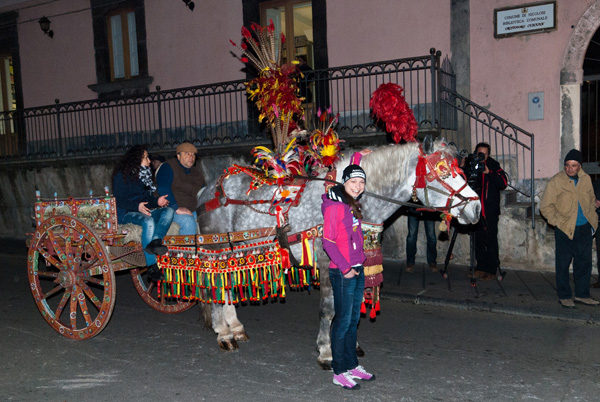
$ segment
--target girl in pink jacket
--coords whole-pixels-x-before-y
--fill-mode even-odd
[[[365,188],[366,174],[358,164],[351,164],[343,172],[343,184],[332,187],[323,197],[322,212],[324,217],[323,232],[323,247],[330,258],[329,275],[333,290],[335,315],[331,331],[332,366],[334,374],[333,383],[352,390],[361,388],[354,379],[369,381],[375,379],[374,375],[366,371],[358,362],[356,352],[357,328],[360,317],[360,305],[362,301],[365,281],[363,263],[366,258],[363,249],[363,235],[361,227],[362,216],[358,202]]]

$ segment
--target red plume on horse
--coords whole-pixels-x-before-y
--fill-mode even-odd
[[[386,129],[392,136],[393,142],[398,143],[402,140],[408,142],[416,140],[418,126],[416,120],[412,111],[402,94],[403,88],[397,84],[391,83],[383,83],[373,93],[370,102],[370,106],[372,110],[372,116],[378,120],[384,122]]]

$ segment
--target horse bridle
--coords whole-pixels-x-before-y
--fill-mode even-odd
[[[415,181],[412,192],[412,201],[417,201],[416,193],[417,189],[424,188],[424,206],[428,209],[432,209],[450,215],[450,210],[454,208],[460,208],[459,216],[470,201],[478,200],[478,196],[470,197],[466,197],[459,193],[468,185],[466,176],[458,164],[457,160],[446,153],[442,151],[437,151],[431,154],[425,154],[421,146],[419,146],[419,153]],[[430,205],[429,200],[428,191],[433,191],[441,194],[447,197],[446,205],[443,207],[434,207]],[[453,189],[445,180],[450,176],[455,177],[458,175],[462,176],[465,182],[459,189]],[[446,191],[431,186],[426,183],[439,182]],[[460,200],[457,204],[451,204],[456,197]]]

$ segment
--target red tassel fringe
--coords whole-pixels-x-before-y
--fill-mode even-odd
[[[425,188],[426,186],[426,173],[427,175],[426,166],[426,161],[424,157],[420,156],[419,155],[418,165],[417,163],[416,170],[416,176],[415,187],[418,188]]]

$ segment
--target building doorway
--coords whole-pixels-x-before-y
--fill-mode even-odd
[[[16,100],[15,79],[14,69],[12,57],[6,54],[0,54],[0,148],[6,156],[15,155],[18,149],[18,144],[15,126],[16,117],[15,112],[17,108]]]
[[[277,0],[260,3],[261,25],[266,26],[271,19],[274,24],[277,37],[281,33],[285,34],[286,40],[283,46],[282,64],[295,60],[300,56],[304,56],[309,66],[314,66],[314,48],[312,6],[312,2],[303,0]]]
[[[581,91],[581,149],[583,154],[584,170],[589,174],[596,175],[600,174],[600,167],[597,165],[600,160],[600,29],[595,32],[588,45],[585,55],[583,66],[583,81]]]

